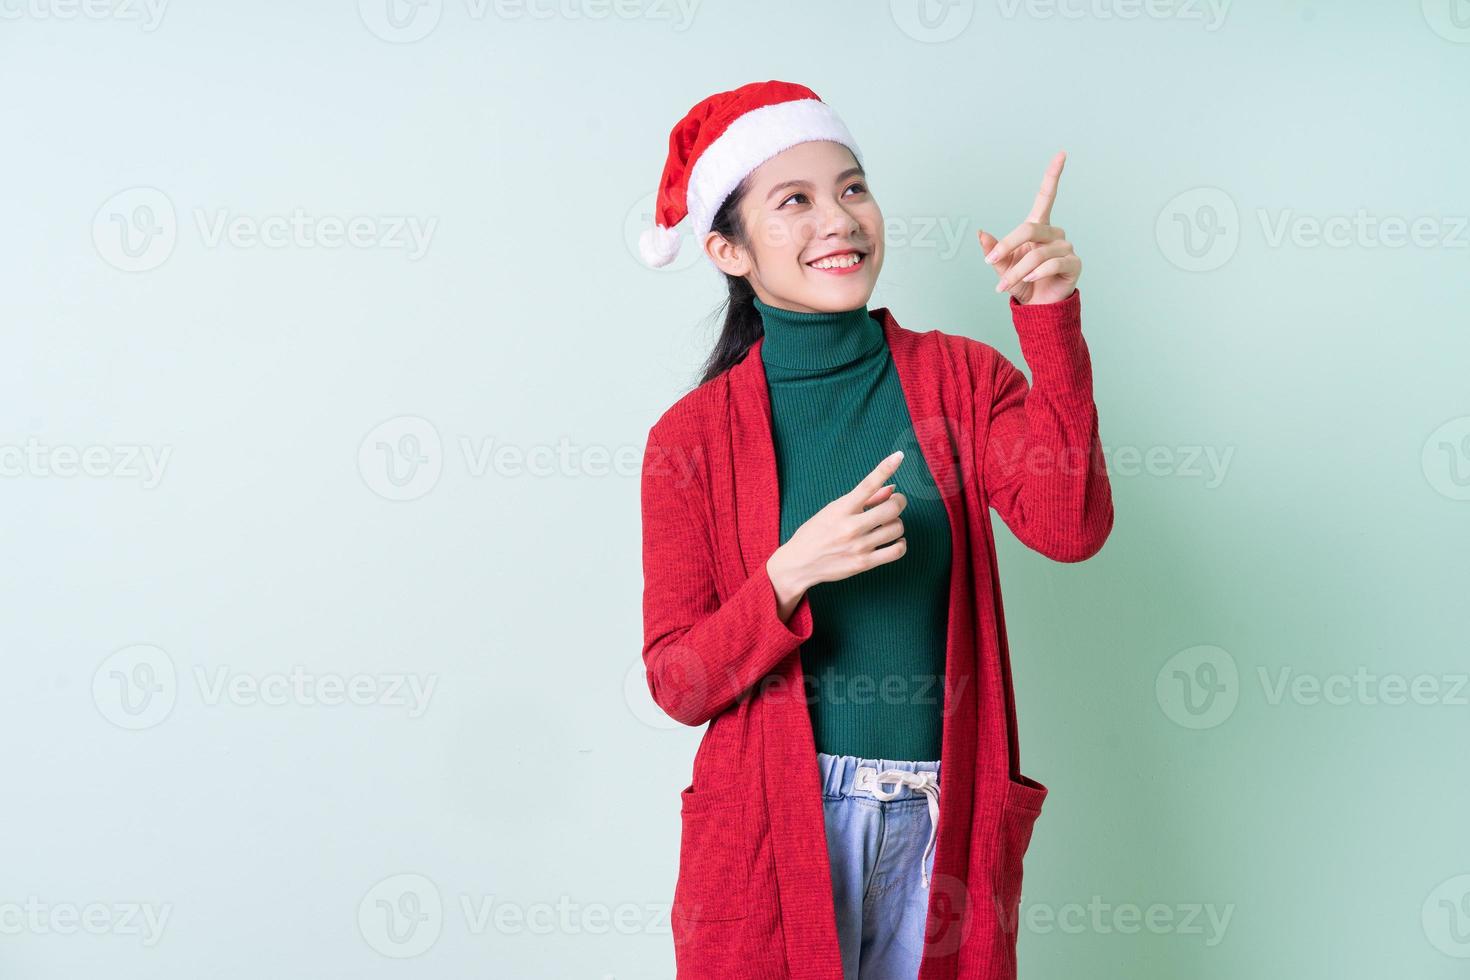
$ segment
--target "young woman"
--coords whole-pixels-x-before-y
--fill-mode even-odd
[[[1034,384],[991,346],[956,334],[904,330],[886,308],[867,309],[884,257],[884,223],[855,142],[833,111],[805,86],[769,80],[712,96],[692,108],[671,134],[653,227],[639,243],[650,265],[667,264],[678,247],[674,226],[687,215],[704,254],[724,274],[730,294],[724,327],[699,383],[651,426],[643,471],[644,658],[651,694],[669,715],[692,726],[709,723],[681,798],[682,836],[672,924],[680,976],[863,978],[1014,977],[1021,860],[1048,789],[1019,771],[1008,655],[987,509],[994,508],[1023,542],[1058,561],[1080,561],[1099,551],[1114,522],[1075,290],[1081,263],[1050,215],[1065,156],[1052,160],[1028,219],[999,240],[981,230],[979,240],[1005,291]]]

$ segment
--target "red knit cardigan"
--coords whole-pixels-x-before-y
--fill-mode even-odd
[[[694,757],[691,784],[681,791],[681,844],[671,918],[678,976],[691,980],[842,980],[818,766],[798,650],[814,625],[806,596],[783,623],[765,563],[779,543],[779,498],[768,392],[758,340],[735,366],[680,398],[650,428],[642,469],[644,663],[652,698],[670,717],[690,726],[708,725]],[[947,509],[953,544],[941,750],[942,778],[934,870],[919,980],[1014,978],[1022,861],[1048,788],[1020,771],[1005,628],[989,507],[1025,545],[1059,562],[1080,562],[1100,550],[1113,525],[1112,495],[1099,440],[1088,350],[1080,328],[1080,293],[1055,304],[1009,306],[1032,384],[996,348],[962,335],[902,329],[886,307],[870,311],[881,321],[920,447]]]

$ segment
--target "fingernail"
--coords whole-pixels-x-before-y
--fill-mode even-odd
[[[985,262],[988,264],[993,264],[995,259],[995,251],[993,250],[985,256]]]
[[[1004,290],[1005,286],[1004,282],[999,282],[1001,283],[997,283],[995,290],[997,292],[1001,292]]]

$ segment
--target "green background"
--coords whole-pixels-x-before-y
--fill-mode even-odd
[[[89,17],[40,0],[11,8],[0,42],[7,153],[2,447],[169,447],[163,478],[58,476],[28,464],[2,479],[0,736],[11,746],[0,905],[150,902],[173,909],[160,941],[23,926],[0,939],[0,976],[671,978],[668,914],[678,854],[678,798],[700,734],[661,717],[642,680],[637,462],[649,424],[688,388],[714,339],[721,281],[693,250],[658,272],[636,260],[672,124],[705,95],[768,77],[807,83],[838,110],[863,148],[872,190],[889,221],[887,257],[874,298],[908,328],[968,334],[1025,363],[974,236],[1021,222],[1054,151],[1070,154],[1052,217],[1074,243],[1117,524],[1096,558],[1065,566],[1026,550],[996,521],[1026,771],[1051,789],[1025,864],[1021,977],[1447,979],[1470,971],[1467,534],[1470,529],[1470,203],[1463,93],[1470,78],[1470,3],[995,3],[500,4],[314,4],[188,5]],[[298,665],[320,676],[434,679],[426,709],[209,695],[219,671],[265,685]],[[253,225],[293,211],[374,222],[381,244],[330,248],[210,240],[221,213]],[[109,690],[140,658],[164,670],[172,710],[136,729]],[[132,269],[112,215],[163,220],[173,214],[175,243]],[[421,255],[385,243],[404,214],[434,225]],[[407,489],[387,477],[381,452],[428,463]],[[424,915],[403,933],[384,925],[412,891]]]

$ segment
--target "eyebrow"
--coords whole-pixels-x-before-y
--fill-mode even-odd
[[[811,187],[811,181],[796,179],[782,182],[771,189],[767,197],[768,202],[778,192],[789,187]],[[835,178],[834,183],[840,183],[854,176],[866,176],[864,169],[859,165],[850,168],[842,172]]]

